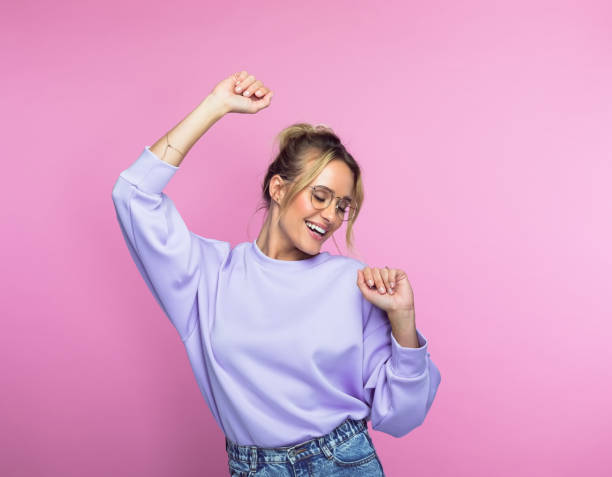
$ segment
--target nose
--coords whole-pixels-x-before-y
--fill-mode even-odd
[[[329,224],[333,223],[335,219],[336,215],[336,205],[334,201],[331,201],[331,203],[325,209],[321,210],[321,216],[326,219]]]

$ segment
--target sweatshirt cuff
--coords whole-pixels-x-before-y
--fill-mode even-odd
[[[151,193],[161,193],[167,184],[179,168],[163,161],[150,151],[149,146],[145,146],[145,148],[138,158],[125,170],[120,173],[120,176],[143,191]]]
[[[428,343],[427,339],[417,329],[416,331],[420,348],[403,347],[399,344],[391,331],[391,342],[392,349],[390,363],[391,369],[394,374],[401,377],[416,377],[424,373],[427,369]]]

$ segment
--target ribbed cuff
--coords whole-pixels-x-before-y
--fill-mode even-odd
[[[391,369],[394,374],[401,377],[415,377],[424,373],[427,369],[428,343],[427,339],[417,329],[416,331],[420,348],[403,347],[399,344],[391,332],[391,340],[392,346],[390,362]]]
[[[171,179],[179,168],[163,161],[150,151],[149,146],[145,146],[145,148],[139,157],[125,170],[120,173],[120,176],[140,189],[146,192],[153,193],[161,193]]]

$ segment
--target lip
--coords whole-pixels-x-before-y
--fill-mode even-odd
[[[323,241],[327,233],[323,235],[321,235],[314,231],[309,228],[305,222],[305,224],[309,233],[315,240],[319,241]]]
[[[306,222],[307,221],[322,228],[325,232],[326,234],[328,231],[328,227],[327,227],[320,223],[319,223],[308,219],[304,221]]]

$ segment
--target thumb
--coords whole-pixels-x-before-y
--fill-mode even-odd
[[[257,108],[256,112],[269,106],[271,102],[271,100],[273,96],[273,93],[274,92],[270,91],[261,98],[257,99],[254,103]]]

